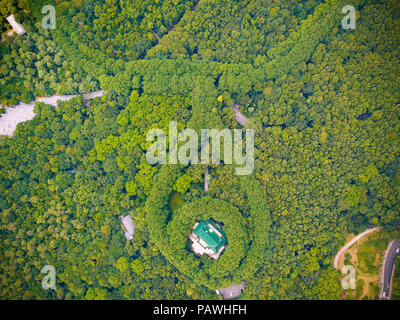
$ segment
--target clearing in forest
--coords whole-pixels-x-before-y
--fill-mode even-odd
[[[380,269],[383,259],[383,254],[386,249],[389,242],[385,234],[382,230],[377,230],[365,236],[360,239],[344,252],[344,259],[339,259],[338,270],[341,270],[344,265],[351,265],[355,267],[356,271],[356,289],[352,290],[343,290],[341,295],[342,299],[355,299],[359,300],[364,299],[372,300],[378,298],[380,291],[379,283],[380,275]],[[350,234],[345,239],[354,237],[354,235]]]

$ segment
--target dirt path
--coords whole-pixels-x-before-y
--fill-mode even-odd
[[[378,282],[379,280],[379,275],[372,276],[368,276],[359,273],[357,276],[359,280],[360,279],[364,282],[363,291],[360,298],[361,299],[365,297],[369,297],[371,295],[369,294],[370,284],[373,282]]]
[[[340,270],[343,268],[347,253],[350,257],[348,259],[349,263],[356,268],[357,281],[361,280],[363,282],[362,291],[359,295],[355,292],[343,293],[342,299],[348,294],[354,298],[358,297],[358,299],[362,299],[366,297],[369,299],[373,299],[374,293],[369,292],[375,285],[379,285],[379,281],[380,277],[379,274],[373,275],[363,273],[360,268],[360,264],[358,258],[358,251],[361,246],[370,238],[365,236],[381,229],[380,227],[377,228],[369,229],[362,233],[357,236],[349,236],[352,238],[343,248],[346,250],[339,251],[340,255],[338,256],[337,262],[336,269]]]

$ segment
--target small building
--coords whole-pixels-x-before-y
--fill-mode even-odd
[[[214,259],[218,259],[220,255],[225,248],[227,243],[226,235],[222,230],[221,226],[209,218],[208,220],[204,221],[196,222],[192,231],[188,236],[192,243],[192,249],[195,254],[203,255],[205,253],[210,257]]]
[[[233,299],[238,297],[242,294],[242,290],[243,290],[245,286],[245,282],[243,280],[242,283],[239,285],[233,284],[230,286],[229,287],[216,290],[216,293],[223,296],[223,299],[226,300]]]
[[[134,226],[132,219],[129,215],[125,216],[126,217],[120,216],[119,218],[121,221],[121,226],[124,231],[124,236],[125,234],[126,239],[130,241],[133,240]]]
[[[6,18],[9,23],[12,27],[13,29],[16,33],[21,35],[26,33],[26,31],[22,25],[17,22],[16,21],[14,15],[12,14]]]

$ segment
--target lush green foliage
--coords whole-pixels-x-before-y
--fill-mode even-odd
[[[394,300],[399,300],[400,298],[400,257],[398,257],[395,262],[395,268],[392,281],[392,294],[391,298]]]
[[[106,298],[155,299],[216,298],[213,289],[246,279],[245,299],[340,299],[340,276],[330,265],[347,232],[361,232],[367,227],[381,225],[393,237],[397,237],[400,223],[400,150],[398,109],[400,86],[400,21],[398,1],[354,1],[360,13],[356,30],[343,30],[340,25],[342,1],[288,3],[284,1],[200,1],[195,8],[194,1],[99,1],[54,1],[57,9],[57,28],[49,32],[35,28],[40,20],[39,2],[27,3],[35,20],[26,20],[28,35],[10,39],[1,62],[1,100],[8,104],[46,94],[86,92],[101,87],[108,95],[85,104],[79,96],[55,108],[37,103],[34,120],[19,125],[13,138],[0,137],[0,255],[1,298],[102,299]],[[147,131],[155,127],[167,131],[169,120],[178,121],[178,128],[240,128],[230,107],[235,103],[249,119],[245,127],[255,129],[255,172],[250,176],[238,177],[229,165],[210,166],[211,181],[208,196],[204,194],[204,165],[178,166],[151,166],[145,159]],[[195,220],[209,217],[222,221],[228,237],[228,248],[218,261],[195,257],[189,250],[186,237]],[[57,290],[45,291],[40,288],[41,268],[46,264],[55,265],[57,272]],[[126,242],[116,217],[128,214],[133,217],[136,226],[133,244]],[[171,196],[177,191],[184,203],[180,209],[170,210]],[[159,44],[152,31],[162,38]]]
[[[84,77],[82,72],[76,72],[81,69],[73,63],[69,63],[64,54],[51,39],[49,32],[37,24],[24,36],[19,36],[15,39],[9,39],[9,52],[3,55],[0,67],[0,73],[1,77],[0,82],[0,100],[3,105],[14,105],[21,101],[27,103],[31,102],[36,96],[49,96],[56,93],[60,94],[83,93],[93,91],[97,88],[97,82],[88,77]],[[37,33],[33,31],[37,29]]]
[[[183,13],[194,5],[194,0],[175,1],[171,0],[164,1],[142,0],[128,1],[124,0],[100,1],[63,1],[56,7],[61,15],[59,23],[66,27],[63,31],[69,34],[73,42],[78,43],[82,46],[102,52],[111,57],[134,59],[143,57],[147,50],[157,43],[157,37],[161,37],[178,22]],[[72,22],[69,17],[73,17]]]
[[[207,196],[196,201],[186,204],[175,213],[172,220],[168,221],[169,210],[165,210],[175,179],[180,175],[177,166],[170,165],[162,168],[154,184],[153,189],[146,204],[147,220],[151,237],[160,249],[164,256],[182,272],[190,277],[194,283],[206,286],[213,290],[229,285],[232,280],[239,282],[243,279],[251,279],[262,263],[266,251],[270,250],[268,246],[269,214],[266,210],[261,187],[253,178],[242,178],[240,183],[248,199],[249,211],[245,220],[239,212],[231,204]],[[229,244],[221,258],[215,261],[197,259],[187,251],[187,237],[196,221],[205,220],[212,218],[223,223]],[[251,234],[252,240],[251,245],[247,238],[247,233]]]

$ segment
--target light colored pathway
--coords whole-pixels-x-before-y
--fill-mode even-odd
[[[347,249],[361,238],[366,235],[373,232],[378,230],[382,228],[380,227],[376,227],[374,228],[368,229],[363,232],[359,234],[343,246],[339,251],[335,257],[334,262],[334,268],[337,269],[339,259],[342,255]]]
[[[237,105],[235,103],[232,107],[232,108],[235,112],[235,120],[239,123],[244,126],[248,120],[240,111]]]
[[[65,95],[63,96],[56,96],[40,98],[28,104],[21,103],[15,106],[11,107],[4,107],[5,111],[0,117],[0,135],[5,135],[12,136],[16,128],[19,123],[27,121],[33,119],[35,115],[34,111],[35,102],[42,102],[53,106],[57,106],[58,101],[67,101],[78,95]],[[101,90],[101,91],[92,92],[92,93],[83,94],[83,100],[88,100],[96,98],[101,96],[105,94],[105,92]]]

